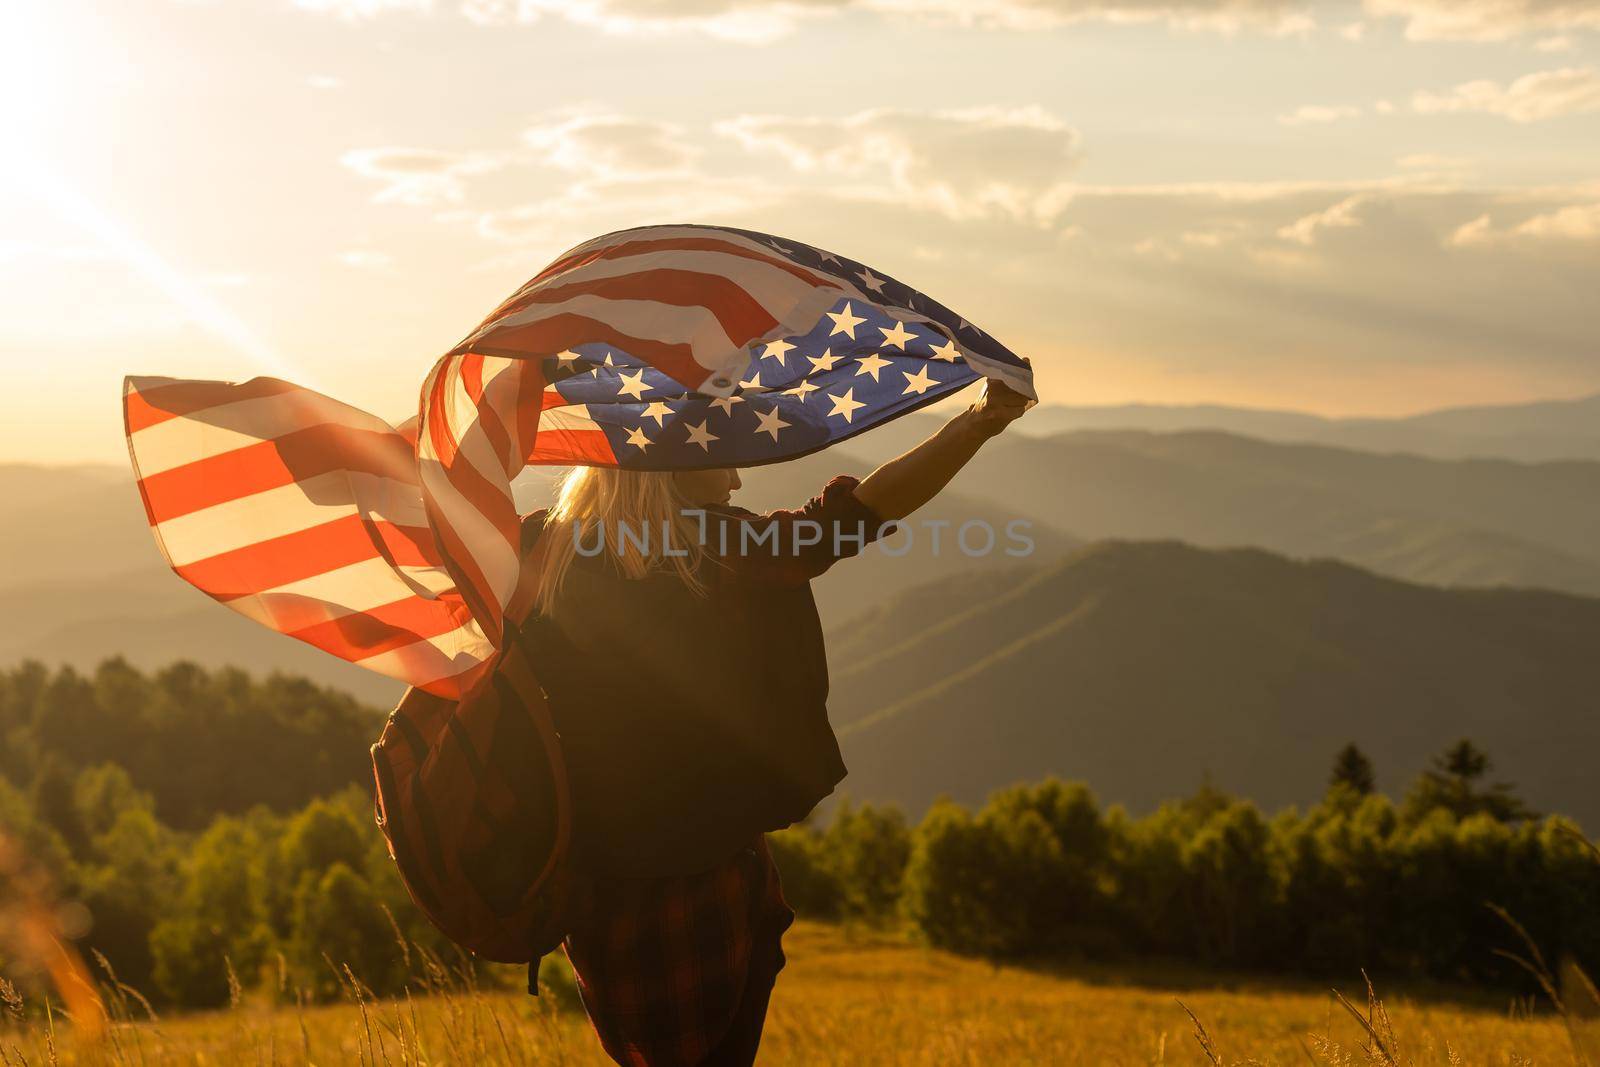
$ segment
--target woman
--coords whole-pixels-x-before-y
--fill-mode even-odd
[[[937,494],[986,441],[1024,413],[1026,397],[991,379],[982,397],[921,444],[860,480],[838,476],[800,510],[756,515],[730,505],[740,477],[731,469],[662,473],[579,467],[568,475],[555,508],[525,526],[524,552],[544,537],[538,601],[522,632],[563,743],[574,809],[573,862],[593,888],[565,943],[585,1005],[606,1052],[627,1065],[751,1065],[776,976],[784,963],[780,937],[793,919],[762,834],[801,820],[846,774],[825,710],[828,682],[821,627],[808,583],[839,558],[856,554],[884,525],[911,514]]]

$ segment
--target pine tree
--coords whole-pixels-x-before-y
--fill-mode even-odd
[[[1431,768],[1420,775],[1407,797],[1406,810],[1409,818],[1419,820],[1435,809],[1444,808],[1461,820],[1483,812],[1502,822],[1530,820],[1539,817],[1523,801],[1512,784],[1505,782],[1483,783],[1494,766],[1490,757],[1468,739],[1462,739],[1434,758]]]
[[[1336,756],[1329,780],[1330,791],[1342,787],[1362,796],[1372,795],[1376,788],[1374,767],[1371,761],[1357,745],[1350,743],[1340,750]]]

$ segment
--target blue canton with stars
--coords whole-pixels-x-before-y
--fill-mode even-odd
[[[747,231],[734,231],[761,242],[800,266],[847,280],[870,300],[842,296],[808,332],[752,346],[738,389],[727,398],[687,391],[682,384],[610,344],[585,344],[544,360],[545,377],[569,404],[586,406],[588,417],[604,432],[621,467],[650,470],[756,466],[803,456],[938,400],[985,376],[973,364],[1012,368],[1028,380],[1032,374],[1024,362],[984,332],[917,291],[853,261],[805,245]]]

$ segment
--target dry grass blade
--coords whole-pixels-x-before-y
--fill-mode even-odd
[[[1194,1035],[1202,1050],[1215,1067],[1222,1067],[1222,1061],[1214,1042],[1203,1024],[1193,1011],[1180,1000],[1175,1000],[1190,1018],[1194,1028]]]
[[[1369,1019],[1339,991],[1336,989],[1332,991],[1335,998],[1362,1027],[1370,1037],[1373,1044],[1369,1049],[1369,1054],[1383,1057],[1381,1061],[1394,1067],[1401,1067],[1392,1051]]]
[[[1487,902],[1486,907],[1503,921],[1514,932],[1527,948],[1530,958],[1525,958],[1507,950],[1495,949],[1494,954],[1519,966],[1534,978],[1562,1020],[1571,1046],[1574,1063],[1579,1067],[1589,1067],[1590,1061],[1584,1047],[1584,1042],[1573,1014],[1568,1008],[1560,993],[1558,983],[1537,944],[1523,926],[1503,908]]]
[[[24,1015],[24,1004],[23,999],[14,985],[4,978],[0,978],[0,1005],[3,1005],[5,1016],[18,1023],[22,1022]]]

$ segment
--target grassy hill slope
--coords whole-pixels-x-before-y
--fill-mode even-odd
[[[834,712],[851,772],[845,788],[857,798],[894,800],[917,812],[940,793],[975,802],[997,786],[1054,775],[1088,781],[1103,796],[1142,809],[1194,788],[1205,774],[1269,809],[1318,797],[1334,750],[1354,740],[1376,758],[1382,787],[1396,792],[1439,748],[1464,735],[1484,745],[1536,806],[1600,824],[1600,799],[1592,785],[1593,753],[1599,751],[1600,601],[1543,592],[1440,590],[1388,580],[1336,562],[1302,563],[1254,550],[1206,551],[1174,543],[1102,543],[1072,554],[1055,565],[1007,574],[1004,584],[979,576],[902,596],[831,635]]]
[[[1207,546],[1258,546],[1300,557],[1330,556],[1409,580],[1450,585],[1508,585],[1600,594],[1600,462],[1525,464],[1502,461],[1448,461],[1357,452],[1319,446],[1275,444],[1219,433],[1158,434],[1108,431],[1070,434],[1047,439],[1005,438],[984,451],[952,484],[954,489],[999,505],[1025,500],[1041,520],[1086,538],[1175,538]]]

